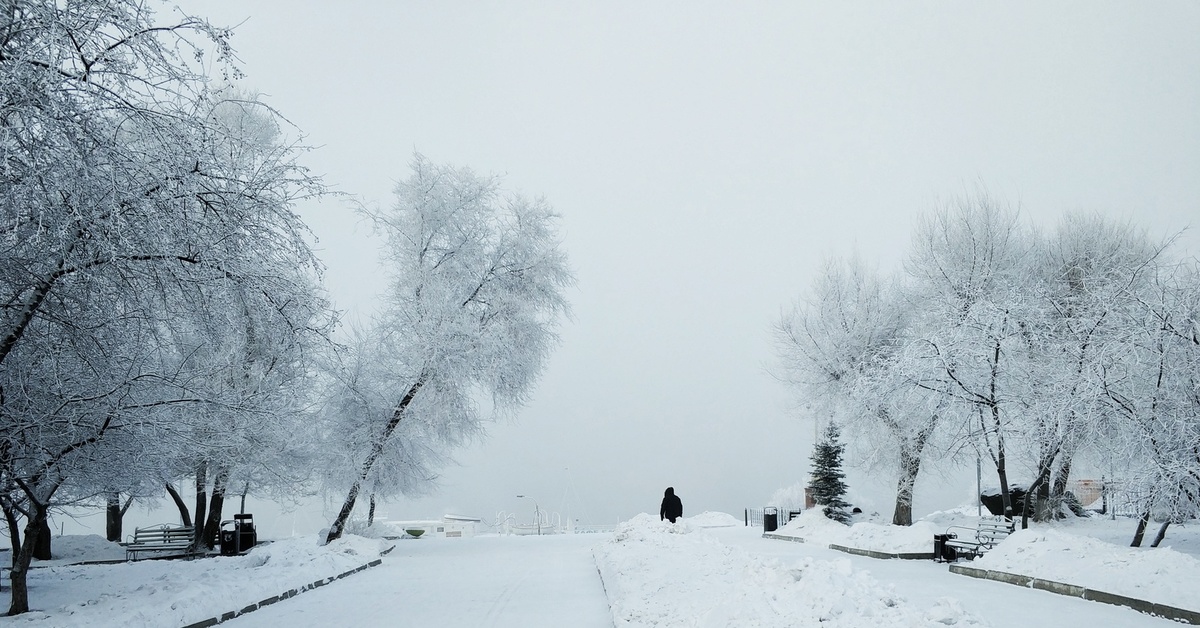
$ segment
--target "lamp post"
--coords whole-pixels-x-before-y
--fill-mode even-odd
[[[535,518],[537,529],[537,534],[541,536],[540,515],[540,510],[536,501],[531,497],[523,495],[517,495],[518,498],[527,498],[534,502],[535,508]]]

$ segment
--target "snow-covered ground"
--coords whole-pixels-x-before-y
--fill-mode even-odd
[[[1026,628],[1030,625],[1147,627],[1177,625],[1124,608],[949,573],[945,565],[927,561],[872,559],[829,550],[828,543],[892,553],[930,550],[931,538],[919,548],[914,532],[867,520],[847,527],[807,514],[779,531],[806,537],[805,544],[762,539],[760,529],[741,527],[739,519],[723,513],[704,513],[673,525],[644,514],[623,523],[615,534],[407,539],[390,542],[351,537],[324,549],[311,537],[282,540],[256,548],[245,556],[84,566],[63,564],[82,559],[124,557],[121,549],[94,537],[56,537],[56,558],[30,572],[32,613],[0,620],[0,626],[180,626],[224,613],[365,564],[395,543],[381,565],[229,621],[231,628],[262,626],[528,626],[532,625],[611,626],[984,626]],[[1081,519],[1016,533],[975,565],[1086,586],[1196,609],[1196,593],[1187,587],[1200,580],[1200,568],[1190,549],[1200,547],[1200,533],[1192,526],[1172,526],[1166,542],[1187,550],[1126,548],[1133,527],[1130,520]],[[970,520],[966,511],[938,513],[924,519],[925,532]],[[1137,590],[1119,590],[1123,582],[1136,583]]]
[[[1171,525],[1161,548],[1148,547],[1158,525],[1151,526],[1141,548],[1128,547],[1136,524],[1132,519],[1095,516],[1043,524],[1032,523],[1028,530],[1019,529],[993,550],[971,563],[974,567],[1022,575],[1084,587],[1200,612],[1200,590],[1195,585],[1200,579],[1200,529],[1194,524]],[[864,521],[848,526],[828,520],[813,508],[776,532],[781,535],[803,538],[806,542],[827,545],[833,544],[890,553],[931,552],[931,536],[948,530],[963,536],[977,518],[974,508],[934,513],[906,528]]]

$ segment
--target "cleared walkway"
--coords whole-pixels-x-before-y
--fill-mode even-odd
[[[612,628],[612,619],[590,548],[607,537],[599,535],[562,535],[538,537],[490,537],[401,540],[380,566],[338,582],[221,624],[233,628],[296,626],[416,627],[441,626],[519,627],[560,625],[584,628]]]

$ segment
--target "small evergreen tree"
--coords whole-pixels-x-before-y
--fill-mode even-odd
[[[811,459],[813,470],[809,486],[815,503],[822,507],[826,517],[844,523],[848,523],[850,516],[846,509],[850,506],[844,499],[847,488],[844,481],[845,475],[842,470],[842,457],[845,445],[839,442],[840,433],[836,425],[832,423],[825,430],[822,440],[816,443]]]

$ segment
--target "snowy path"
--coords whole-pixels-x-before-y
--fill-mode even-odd
[[[539,537],[481,537],[465,539],[430,539],[400,541],[382,565],[339,582],[259,610],[224,624],[233,628],[289,626],[499,626],[567,625],[584,628],[612,626],[612,619],[592,555],[592,546],[609,541],[607,535],[567,535]],[[929,561],[880,560],[843,554],[817,545],[762,539],[760,530],[739,527],[709,529],[721,542],[787,563],[808,558],[848,562],[857,570],[865,570],[917,607],[932,608],[939,597],[956,598],[962,609],[998,628],[1026,628],[1044,625],[1059,628],[1118,626],[1125,628],[1167,628],[1178,624],[1127,609],[948,573],[947,566]]]
[[[590,548],[607,537],[587,534],[537,537],[481,537],[461,539],[426,539],[397,541],[397,548],[386,557],[382,565],[334,584],[264,608],[221,625],[233,628],[292,626],[350,626],[361,627],[450,626],[517,627],[565,625],[581,628],[612,627],[612,619]]]
[[[930,561],[884,560],[855,556],[811,544],[762,539],[759,530],[746,528],[725,528],[710,530],[725,543],[742,547],[748,551],[786,561],[806,557],[830,560],[849,560],[855,569],[865,570],[878,580],[892,585],[900,595],[917,606],[930,606],[940,597],[955,597],[964,609],[985,620],[995,628],[1028,628],[1032,626],[1054,626],[1058,628],[1096,628],[1100,626],[1120,626],[1124,628],[1164,628],[1181,625],[1169,620],[1148,616],[1126,608],[1107,605],[992,581],[980,580],[950,573],[945,565]]]

